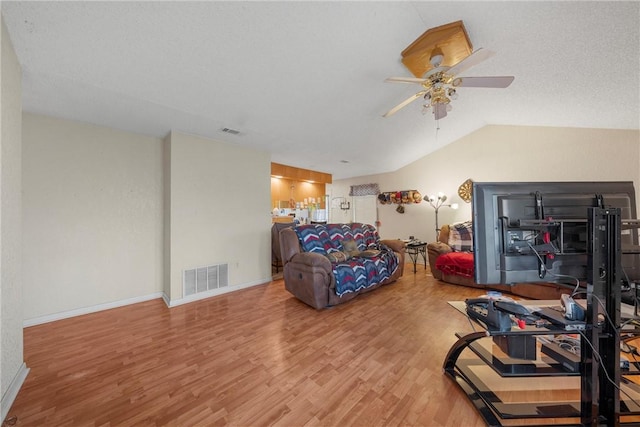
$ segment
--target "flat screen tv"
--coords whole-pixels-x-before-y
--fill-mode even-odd
[[[475,282],[479,284],[508,284],[538,282],[553,282],[571,285],[586,280],[588,264],[587,257],[587,220],[589,207],[620,208],[622,222],[637,219],[635,192],[632,182],[477,182],[473,184],[472,203]],[[640,279],[636,250],[623,251],[622,260],[623,275],[630,281],[636,281]],[[621,248],[636,248],[638,244],[637,229],[622,226]]]

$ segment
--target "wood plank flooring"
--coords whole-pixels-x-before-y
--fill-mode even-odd
[[[31,371],[8,415],[17,417],[17,426],[262,426],[267,425],[298,426],[314,425],[325,426],[480,426],[485,425],[460,388],[441,371],[444,357],[455,340],[454,332],[471,330],[467,319],[453,310],[446,302],[480,295],[480,290],[440,283],[421,267],[415,275],[408,264],[404,278],[339,306],[316,312],[285,291],[281,280],[169,309],[160,299],[24,329],[25,361]]]

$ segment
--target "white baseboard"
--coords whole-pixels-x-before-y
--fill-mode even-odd
[[[11,382],[6,392],[2,397],[0,404],[1,410],[1,416],[0,421],[4,426],[4,421],[9,412],[12,405],[29,372],[29,368],[27,368],[25,363],[23,362],[18,371]]]
[[[133,304],[147,301],[163,297],[163,292],[159,292],[148,295],[142,296],[91,306],[53,314],[24,320],[23,323],[23,327],[28,327],[73,317],[96,312]]]
[[[170,307],[170,299],[168,295],[164,292],[162,294],[162,298],[165,303],[167,307]]]
[[[272,278],[268,278],[233,286],[231,286],[219,289],[215,289],[194,294],[184,298],[171,300],[164,292],[162,297],[166,305],[170,308],[200,300],[246,288],[271,282]]]
[[[161,298],[169,308],[181,305],[211,297],[262,284],[269,283],[272,279],[269,277],[261,280],[209,291],[203,292],[189,296],[185,298],[170,300],[166,293],[162,292],[155,293],[148,295],[87,307],[72,310],[23,320],[23,327],[28,327],[51,322],[82,315],[138,303],[154,299]]]

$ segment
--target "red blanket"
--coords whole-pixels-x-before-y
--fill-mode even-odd
[[[451,252],[438,257],[436,261],[436,268],[446,274],[456,275],[470,278],[474,278],[474,264],[473,253],[467,252]]]

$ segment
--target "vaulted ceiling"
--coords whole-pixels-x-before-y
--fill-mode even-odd
[[[184,2],[22,2],[2,1],[2,13],[23,71],[23,110],[162,137],[172,129],[271,152],[274,162],[330,173],[337,179],[395,170],[488,124],[630,129],[640,129],[640,2],[563,2],[489,1],[295,2]],[[381,115],[416,91],[420,86],[384,83],[388,76],[413,76],[401,63],[401,51],[428,29],[462,19],[474,49],[483,48],[497,52],[495,56],[464,72],[465,76],[514,75],[516,80],[506,89],[461,88],[449,116],[437,122],[416,101],[387,119]],[[235,135],[221,131],[224,127],[240,131]]]

